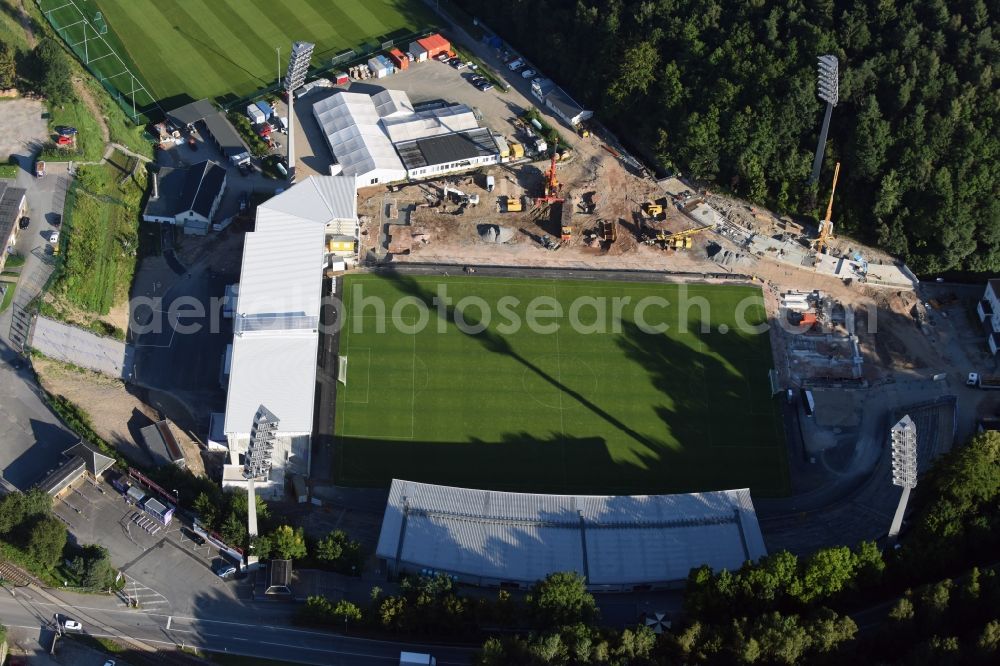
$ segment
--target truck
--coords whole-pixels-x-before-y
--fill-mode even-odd
[[[46,166],[44,161],[40,160],[36,162],[35,169],[35,178],[43,178],[45,175]]]
[[[1000,375],[985,375],[973,372],[968,374],[967,385],[970,386],[986,390],[996,390],[1000,389]]]
[[[400,653],[399,666],[436,666],[437,663],[435,657],[429,654],[423,653],[406,652],[404,651]]]

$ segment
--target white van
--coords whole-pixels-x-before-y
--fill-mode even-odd
[[[494,176],[488,175],[486,179],[486,188],[487,192],[492,192],[495,187],[495,181]]]
[[[508,64],[509,69],[512,71],[516,71],[521,68],[524,64],[523,59],[518,58]]]
[[[277,116],[277,122],[280,132],[287,134],[288,132],[288,124],[287,117]]]

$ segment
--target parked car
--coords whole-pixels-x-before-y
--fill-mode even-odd
[[[237,570],[236,566],[230,562],[222,558],[218,558],[212,562],[212,570],[219,578],[227,578],[236,574]]]
[[[415,61],[415,57],[412,53],[407,51],[405,54],[406,57],[409,62],[413,62]]]
[[[19,229],[23,229],[27,228],[30,224],[30,218],[27,216],[22,216],[19,221]]]
[[[434,57],[434,58],[440,62],[445,62],[449,60],[448,54],[444,53],[439,53],[439,54]]]
[[[63,136],[72,136],[77,134],[78,132],[77,128],[70,126],[58,126],[56,129],[57,133]]]
[[[512,71],[516,71],[524,67],[524,62],[519,58],[518,58],[508,63],[508,68]]]
[[[239,163],[238,168],[242,176],[249,176],[253,170],[251,165],[247,162],[244,162],[240,164]]]
[[[248,206],[249,202],[249,195],[245,192],[240,195],[239,202],[239,209],[241,212],[245,211]],[[201,541],[204,543],[204,540]]]
[[[103,666],[116,666],[116,661],[113,659],[107,659]]]
[[[193,136],[189,136],[188,141],[187,140],[188,145],[191,150],[196,151],[198,150],[197,142]]]
[[[82,631],[82,624],[75,620],[68,618],[63,618],[62,625],[63,629],[67,631]]]
[[[57,245],[60,235],[59,231],[55,230],[57,231],[52,231],[49,237],[49,242],[54,245]]]
[[[52,225],[57,227],[61,225],[62,218],[61,214],[56,213],[58,214],[53,214],[52,220],[51,223]]]
[[[65,135],[59,135],[57,139],[56,144],[60,146],[64,146],[73,143],[73,137]]]
[[[479,90],[484,92],[490,90],[494,88],[493,84],[487,81],[485,81],[485,82],[478,86]]]
[[[536,72],[532,69],[527,69],[520,73],[523,79],[531,79],[536,76]]]
[[[192,529],[184,527],[181,531],[183,535],[192,541],[197,545],[201,546],[206,544],[206,540],[200,535],[193,531]]]

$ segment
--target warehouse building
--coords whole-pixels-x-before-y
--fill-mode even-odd
[[[239,164],[249,162],[251,157],[248,147],[239,134],[223,113],[215,108],[207,99],[202,99],[177,108],[167,113],[168,120],[181,127],[195,128],[205,132],[207,138],[211,140],[222,154],[234,164]]]
[[[472,110],[463,105],[449,105],[417,111],[403,91],[385,90],[371,96],[359,93],[339,92],[317,103],[312,109],[336,161],[332,172],[355,177],[359,187],[388,183],[460,171],[499,162],[500,150],[489,129],[480,127]]]
[[[257,207],[255,229],[245,235],[240,281],[233,310],[233,337],[226,406],[223,421],[223,443],[215,432],[212,439],[227,447],[229,456],[222,475],[224,487],[246,487],[242,472],[256,417],[264,409],[277,420],[268,479],[256,483],[257,491],[264,497],[282,497],[285,474],[309,475],[319,336],[319,320],[327,235],[357,237],[355,179],[341,176],[311,176]]]
[[[392,576],[403,573],[442,572],[454,576],[460,582],[484,586],[527,587],[553,572],[575,571],[584,576],[593,591],[625,591],[682,586],[691,569],[707,564],[715,570],[734,569],[767,553],[748,489],[656,496],[584,496],[529,494],[468,489],[393,479],[376,552]]]

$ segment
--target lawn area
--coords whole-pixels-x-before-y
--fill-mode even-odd
[[[432,13],[418,0],[283,0],[280,4],[263,0],[214,0],[210,2],[158,2],[154,0],[92,0],[85,4],[76,3],[88,12],[101,10],[109,28],[105,38],[115,49],[120,45],[127,54],[120,54],[126,63],[134,63],[137,74],[155,99],[170,108],[189,99],[245,96],[276,81],[278,65],[276,47],[282,48],[281,70],[283,74],[292,41],[301,40],[316,43],[315,65],[345,51],[383,42],[433,25]],[[71,6],[60,9],[55,17],[60,25],[69,25],[79,20],[79,12]],[[60,0],[42,0],[43,10],[56,9],[66,4]],[[94,66],[122,69],[113,56]],[[83,27],[67,30],[75,43],[81,35],[71,34]]]
[[[51,133],[49,139],[54,142],[56,134],[55,128],[59,126],[70,126],[78,129],[76,150],[69,150],[60,148],[51,143],[46,146],[39,157],[47,161],[100,161],[104,151],[104,145],[98,121],[82,100],[74,99],[73,101],[62,105],[48,103],[49,115],[48,122]]]
[[[337,384],[336,427],[336,483],[359,486],[383,486],[393,477],[452,485],[528,491],[574,493],[663,493],[748,487],[764,496],[788,493],[788,475],[782,426],[766,375],[772,364],[768,335],[739,332],[738,322],[757,324],[766,320],[760,290],[754,287],[647,284],[640,283],[357,275],[345,282],[345,322],[339,352],[348,358],[347,385]],[[442,286],[470,326],[489,324],[480,334],[462,332],[453,313],[441,318],[432,300]],[[556,330],[528,326],[529,303],[540,296],[552,301],[535,307],[561,307],[562,315],[537,321]],[[419,328],[418,300],[430,309],[427,325]],[[387,316],[381,319],[371,297],[384,302]],[[670,324],[665,333],[643,331],[650,325]],[[639,303],[650,298],[666,299],[673,307],[656,300],[643,309]],[[615,318],[615,297],[628,298]],[[680,312],[688,312],[689,326],[680,327]],[[480,305],[462,302],[464,297],[479,297]],[[483,303],[492,314],[488,322],[481,313]],[[601,316],[593,302],[605,304]],[[510,326],[515,316],[524,325]]]
[[[4,294],[0,302],[0,313],[5,312],[12,302],[16,292],[16,281],[3,281],[5,287]]]
[[[123,172],[112,163],[81,167],[66,201],[61,244],[64,259],[54,291],[78,308],[97,314],[106,314],[115,302],[127,296],[135,266],[138,243],[139,207],[145,185],[145,171],[141,166],[133,177],[125,178]],[[113,163],[129,163],[127,156],[113,157]]]

